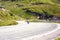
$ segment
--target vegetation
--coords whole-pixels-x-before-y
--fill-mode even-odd
[[[58,40],[60,40],[60,38],[55,39]]]
[[[10,11],[11,14],[17,15],[18,17],[23,18],[23,19],[28,17],[28,18],[35,18],[35,16],[32,15],[29,15],[28,13],[25,12],[25,10],[22,9],[28,8],[27,9],[31,10],[31,11],[38,12],[38,13],[43,13],[44,14],[44,11],[47,12],[47,13],[52,15],[60,16],[60,6],[54,5],[58,3],[54,2],[55,0],[54,1],[51,1],[51,0],[1,0],[0,4],[6,9],[8,9]],[[33,5],[34,2],[36,4],[37,3],[37,5]],[[39,3],[43,3],[43,4],[39,4]],[[11,1],[13,1],[12,3]],[[15,1],[16,1],[16,2]],[[39,5],[38,4],[39,4]]]
[[[18,19],[18,16],[13,14],[6,10],[7,11],[1,10],[0,11],[0,19],[3,20],[12,20],[16,19],[14,20]]]
[[[35,14],[34,16],[33,14],[34,13],[30,14],[27,12],[25,12],[27,11],[22,9],[27,9],[31,11],[32,12],[34,12],[39,14],[43,14],[47,13],[49,15],[53,15],[59,17],[60,17],[60,1],[58,0],[0,0],[0,19],[3,20],[23,20],[28,17],[30,20],[37,19],[34,21],[37,21],[38,20]],[[4,10],[2,10],[3,7]]]
[[[13,21],[0,21],[0,26],[7,26],[19,24],[17,22]]]

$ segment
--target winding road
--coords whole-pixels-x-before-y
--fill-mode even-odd
[[[4,26],[4,27],[0,27],[0,40],[54,40],[54,38],[56,38],[56,37],[60,36],[60,24],[57,24],[59,26],[57,29],[54,27],[54,29],[56,29],[56,30],[52,31],[53,30],[53,28],[50,27],[49,23],[46,23],[47,24],[47,26],[49,25],[49,28],[46,27],[44,27],[45,25],[43,26],[43,24],[45,24],[45,23],[34,23],[33,21],[32,23],[28,24],[26,22],[23,21],[16,21],[20,23],[18,25],[13,25],[13,26]],[[43,27],[40,28],[39,24],[41,24],[41,26],[43,26]],[[44,34],[46,32],[49,31],[50,33]],[[38,31],[38,30],[42,30],[42,31]],[[31,27],[33,25],[34,27]],[[50,30],[49,28],[51,28]],[[51,30],[52,32],[50,32]],[[36,29],[36,28],[38,28]],[[46,30],[44,31],[44,30]],[[34,24],[34,25],[33,24]],[[38,27],[37,27],[38,26]],[[44,28],[44,29],[43,28]],[[43,30],[42,29],[43,29]],[[43,34],[44,34],[44,35]],[[48,35],[47,35],[48,34]]]

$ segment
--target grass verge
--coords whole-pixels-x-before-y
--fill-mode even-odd
[[[56,38],[56,40],[60,40],[60,38]]]
[[[15,21],[0,21],[0,26],[6,26],[15,25],[19,24]]]

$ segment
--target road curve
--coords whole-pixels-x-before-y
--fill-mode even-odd
[[[49,25],[50,23],[34,23],[34,22],[31,23],[30,24],[28,24],[25,22],[24,21],[18,21],[19,23],[18,25],[13,25],[13,26],[4,26],[4,27],[0,27],[0,40],[48,40],[48,39],[50,40],[58,36],[60,36],[60,24],[57,24],[59,26],[55,27],[56,25],[53,24],[53,25],[51,24],[53,26],[53,28]],[[47,26],[45,26],[46,24]],[[49,28],[47,26],[49,26]],[[33,24],[35,24],[33,25]],[[40,27],[40,26],[42,26]],[[53,29],[54,28],[54,30]],[[41,24],[41,25],[40,25]],[[48,25],[47,24],[48,24]],[[40,26],[39,25],[40,25]],[[33,27],[34,26],[34,27]],[[41,31],[42,30],[42,31]]]
[[[58,37],[60,37],[60,24],[57,24],[59,27],[56,29],[48,33],[47,33],[40,35],[41,34],[30,37],[22,39],[23,40],[54,40]]]

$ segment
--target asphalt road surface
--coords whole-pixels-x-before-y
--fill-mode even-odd
[[[59,26],[52,23],[39,23],[35,22],[37,23],[32,22],[29,24],[25,23],[27,22],[21,21],[17,21],[20,23],[18,25],[8,26],[6,26],[0,27],[0,40],[51,40],[57,37],[58,36],[60,36],[60,24],[58,29],[58,27]],[[50,31],[51,33],[47,35],[45,35],[43,34],[49,33]],[[54,30],[55,30],[57,31],[52,32]],[[57,29],[58,30],[56,30],[56,29]],[[44,36],[41,36],[42,35]]]

